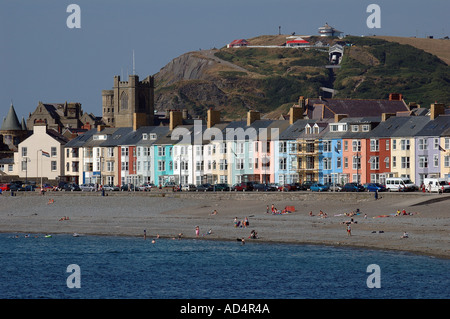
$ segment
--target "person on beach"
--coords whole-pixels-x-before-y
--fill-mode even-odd
[[[404,232],[403,236],[400,237],[402,238],[408,238],[409,236],[407,232]]]
[[[210,214],[213,215],[217,215],[217,211],[215,210]]]
[[[350,236],[351,236],[351,228],[350,224],[347,224],[347,235]]]
[[[378,200],[378,190],[377,190],[373,193],[375,193],[374,196],[375,196],[375,200]]]
[[[196,236],[197,237],[199,237],[199,226],[196,226],[195,230]]]

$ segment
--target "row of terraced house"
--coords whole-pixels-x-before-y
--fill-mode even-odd
[[[136,185],[147,183],[162,185],[171,182],[178,184],[226,183],[231,184],[246,181],[283,184],[308,181],[345,183],[350,182],[368,183],[373,182],[383,183],[387,177],[408,177],[419,186],[425,177],[442,177],[450,180],[450,115],[443,104],[432,104],[429,109],[408,107],[403,100],[310,100],[301,98],[298,105],[294,105],[286,116],[270,120],[262,118],[258,111],[249,111],[245,120],[227,122],[221,121],[219,111],[209,109],[206,121],[199,120],[183,121],[180,111],[170,111],[170,122],[168,126],[111,127],[99,126],[69,141],[59,138],[45,126],[36,125],[33,134],[19,145],[14,161],[16,167],[14,171],[19,177],[44,175],[49,179],[83,184],[87,183],[120,185],[130,183]]]

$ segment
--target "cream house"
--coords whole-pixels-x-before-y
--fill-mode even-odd
[[[14,175],[18,175],[22,179],[26,179],[31,178],[35,179],[44,178],[51,180],[57,181],[64,172],[63,162],[64,164],[64,146],[69,140],[52,129],[48,129],[46,124],[39,125],[35,124],[33,128],[33,134],[23,141],[18,146],[18,151],[14,155]]]
[[[440,151],[440,157],[441,155],[440,161],[441,165],[440,166],[441,170],[440,175],[441,178],[445,178],[448,181],[450,181],[450,129],[449,129],[444,132],[442,137],[440,137],[440,143],[439,147]]]

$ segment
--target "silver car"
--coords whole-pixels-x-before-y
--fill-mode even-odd
[[[90,183],[86,184],[83,184],[79,186],[82,192],[83,191],[91,191],[91,192],[96,190],[96,186],[94,184]]]

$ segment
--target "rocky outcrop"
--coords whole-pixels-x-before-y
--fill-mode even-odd
[[[168,86],[179,81],[204,79],[205,76],[208,70],[214,66],[217,62],[212,59],[209,59],[195,52],[188,52],[172,60],[155,75],[156,86]]]

